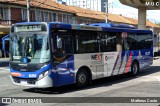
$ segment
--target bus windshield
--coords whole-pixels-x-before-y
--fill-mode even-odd
[[[38,35],[34,34],[36,35],[22,36],[16,35],[11,37],[11,44],[10,49],[11,61],[13,62],[22,63],[44,63],[49,61],[50,59],[49,43],[48,36],[42,35]],[[25,58],[25,62],[24,61]]]

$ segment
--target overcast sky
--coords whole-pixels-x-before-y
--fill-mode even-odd
[[[108,0],[109,2],[109,12],[115,14],[123,14],[121,15],[133,18],[138,18],[138,9],[133,8],[122,4],[118,1],[120,0]],[[147,19],[148,19],[153,22],[160,23],[160,10],[147,10]]]

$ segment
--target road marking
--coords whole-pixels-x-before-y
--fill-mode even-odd
[[[160,81],[160,77],[158,76],[143,76],[144,78],[155,79],[159,81]]]
[[[10,70],[8,67],[6,68],[0,68],[0,70]]]
[[[5,86],[9,86],[9,84],[5,85],[1,85],[0,88]]]
[[[10,69],[6,68],[0,68],[0,73],[9,73],[10,71]]]

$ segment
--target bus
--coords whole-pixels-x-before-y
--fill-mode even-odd
[[[70,84],[74,84],[79,87],[83,87],[89,84],[96,79],[127,73],[133,76],[137,75],[141,70],[150,66],[153,62],[153,36],[152,31],[148,30],[143,30],[137,29],[130,25],[119,24],[105,23],[98,23],[86,25],[74,24],[70,24],[55,22],[51,22],[47,23],[43,22],[25,22],[21,23],[17,23],[11,26],[10,41],[10,77],[14,85],[28,86],[38,88],[56,87]]]

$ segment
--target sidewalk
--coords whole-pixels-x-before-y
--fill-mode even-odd
[[[0,63],[3,62],[9,62],[9,57],[5,58],[0,58]]]

